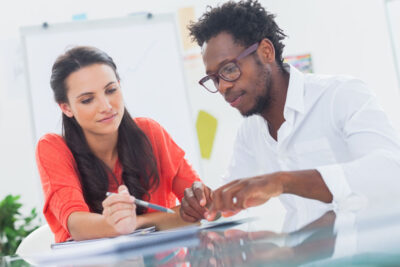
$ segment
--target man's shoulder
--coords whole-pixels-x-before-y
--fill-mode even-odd
[[[311,74],[307,74],[305,79],[304,86],[304,93],[306,105],[311,106],[316,102],[325,101],[331,101],[338,98],[340,96],[346,98],[355,95],[367,95],[371,96],[374,95],[373,93],[363,81],[357,78],[351,76],[341,75],[331,75]]]
[[[306,74],[305,77],[305,85],[306,89],[332,90],[339,88],[343,86],[349,85],[353,83],[363,83],[361,80],[351,76],[345,75],[336,75],[316,74]]]

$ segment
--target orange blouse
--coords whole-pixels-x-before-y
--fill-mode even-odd
[[[43,211],[45,217],[51,229],[55,235],[55,242],[61,242],[65,241],[71,237],[67,227],[67,221],[69,216],[72,212],[81,211],[90,212],[89,208],[84,199],[78,175],[76,163],[72,153],[61,136],[56,134],[46,134],[39,141],[36,150],[36,159],[43,188],[45,201]],[[146,135],[150,141],[157,164],[160,181],[158,188],[154,191],[150,191],[150,198],[149,202],[168,207],[175,207],[177,198],[181,201],[185,189],[191,186],[193,182],[200,180],[197,174],[184,157],[185,153],[172,139],[162,126],[153,120],[146,118],[135,118],[134,120]],[[117,162],[113,171],[119,183],[122,184],[122,172],[121,165]],[[116,192],[117,186],[111,176],[108,191]]]

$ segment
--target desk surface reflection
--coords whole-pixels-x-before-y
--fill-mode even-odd
[[[347,266],[351,265],[392,266],[400,265],[400,209],[392,210],[385,208],[373,210],[366,210],[355,212],[344,211],[340,212],[328,211],[313,218],[306,218],[299,212],[286,215],[285,226],[278,232],[270,230],[267,218],[254,219],[236,226],[204,230],[195,235],[176,241],[140,249],[121,251],[89,258],[83,258],[55,264],[57,266],[266,266]],[[6,257],[1,260],[1,266],[23,266],[27,263],[15,257]]]

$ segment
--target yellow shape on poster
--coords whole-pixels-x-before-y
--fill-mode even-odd
[[[214,141],[217,128],[217,119],[213,116],[205,111],[200,110],[197,117],[196,124],[196,128],[199,142],[200,146],[201,157],[206,159],[210,159]]]

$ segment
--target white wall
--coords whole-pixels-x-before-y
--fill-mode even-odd
[[[399,89],[397,85],[385,15],[383,0],[302,0],[298,1],[282,0],[264,0],[264,6],[277,15],[277,22],[289,36],[286,42],[285,55],[308,52],[312,54],[315,71],[319,73],[353,75],[361,78],[375,91],[379,99],[398,129],[400,129],[400,120],[398,111]],[[34,159],[34,146],[31,133],[30,117],[27,98],[22,75],[23,66],[18,65],[18,60],[13,60],[18,50],[19,27],[23,25],[36,25],[46,21],[50,23],[70,21],[74,14],[86,13],[89,19],[120,16],[139,11],[149,11],[154,13],[175,12],[181,7],[194,6],[199,16],[208,4],[213,5],[219,1],[172,0],[132,1],[114,0],[110,6],[110,1],[84,1],[20,0],[7,2],[0,10],[0,185],[0,199],[9,193],[22,194],[22,200],[30,207],[41,205],[41,190],[36,178],[36,169]],[[209,94],[197,86],[197,81],[202,75],[201,59],[199,57],[194,72],[188,72],[188,87],[194,110],[204,109],[220,119],[211,160],[203,160],[202,167],[205,181],[214,187],[228,163],[236,130],[241,120],[239,114],[223,101],[220,96]]]
[[[386,22],[383,0],[348,0],[332,1],[304,0],[291,2],[291,8],[283,12],[279,12],[278,20],[289,36],[286,49],[286,54],[302,52],[311,52],[315,69],[315,72],[329,74],[343,74],[356,76],[365,81],[376,93],[380,102],[394,123],[397,129],[400,129],[399,96],[399,90],[388,29]],[[301,16],[297,15],[296,11],[301,11]]]

